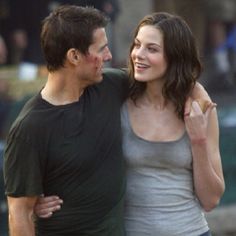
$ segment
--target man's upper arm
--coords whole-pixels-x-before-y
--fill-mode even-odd
[[[21,236],[35,235],[33,219],[33,212],[34,206],[36,203],[38,197],[34,196],[35,197],[22,197],[16,198],[7,196],[8,203],[9,215],[9,224],[10,234],[14,236],[14,235]]]
[[[14,214],[17,210],[17,213],[23,214],[27,212],[28,213],[33,212],[34,204],[35,206],[38,197],[37,196],[31,197],[17,197],[19,198],[13,197],[9,197],[9,196],[7,197],[8,203],[9,212],[10,214],[12,213]]]

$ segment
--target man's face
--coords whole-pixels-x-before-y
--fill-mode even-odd
[[[108,44],[105,29],[103,28],[99,28],[94,31],[93,36],[93,42],[89,47],[88,52],[89,53],[84,56],[83,64],[81,68],[82,69],[83,79],[85,79],[91,81],[91,83],[97,83],[101,81],[102,81],[102,70],[104,62],[111,61],[112,57],[111,53],[108,47]]]

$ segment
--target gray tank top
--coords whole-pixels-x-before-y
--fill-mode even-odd
[[[123,150],[127,165],[127,185],[125,205],[125,213],[126,235],[131,236],[197,236],[209,230],[204,214],[200,205],[194,194],[193,188],[192,167],[192,158],[190,144],[186,131],[181,138],[175,141],[163,142],[153,142],[145,140],[137,136],[133,131],[131,127],[126,104],[124,104],[121,110],[121,120],[123,136]]]

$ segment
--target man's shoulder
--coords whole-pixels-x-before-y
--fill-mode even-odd
[[[118,94],[118,95],[122,100],[122,101],[126,98],[128,94],[129,84],[129,79],[128,74],[126,69],[108,68],[104,68],[103,73],[103,82],[99,85],[104,88],[105,88],[105,91],[109,91],[109,93],[111,93]]]
[[[32,96],[26,101],[24,101],[24,105],[21,104],[22,107],[21,110],[15,119],[11,126],[10,133],[14,132],[31,133],[35,131],[36,130],[40,129],[41,124],[47,122],[47,118],[46,114],[39,109],[40,105],[40,99],[38,94]],[[45,111],[47,111],[46,108]]]

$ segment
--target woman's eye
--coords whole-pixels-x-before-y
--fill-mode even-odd
[[[134,43],[134,48],[139,48],[140,46],[140,44],[138,43]]]
[[[147,49],[151,52],[157,52],[157,49],[155,48],[149,48]]]

